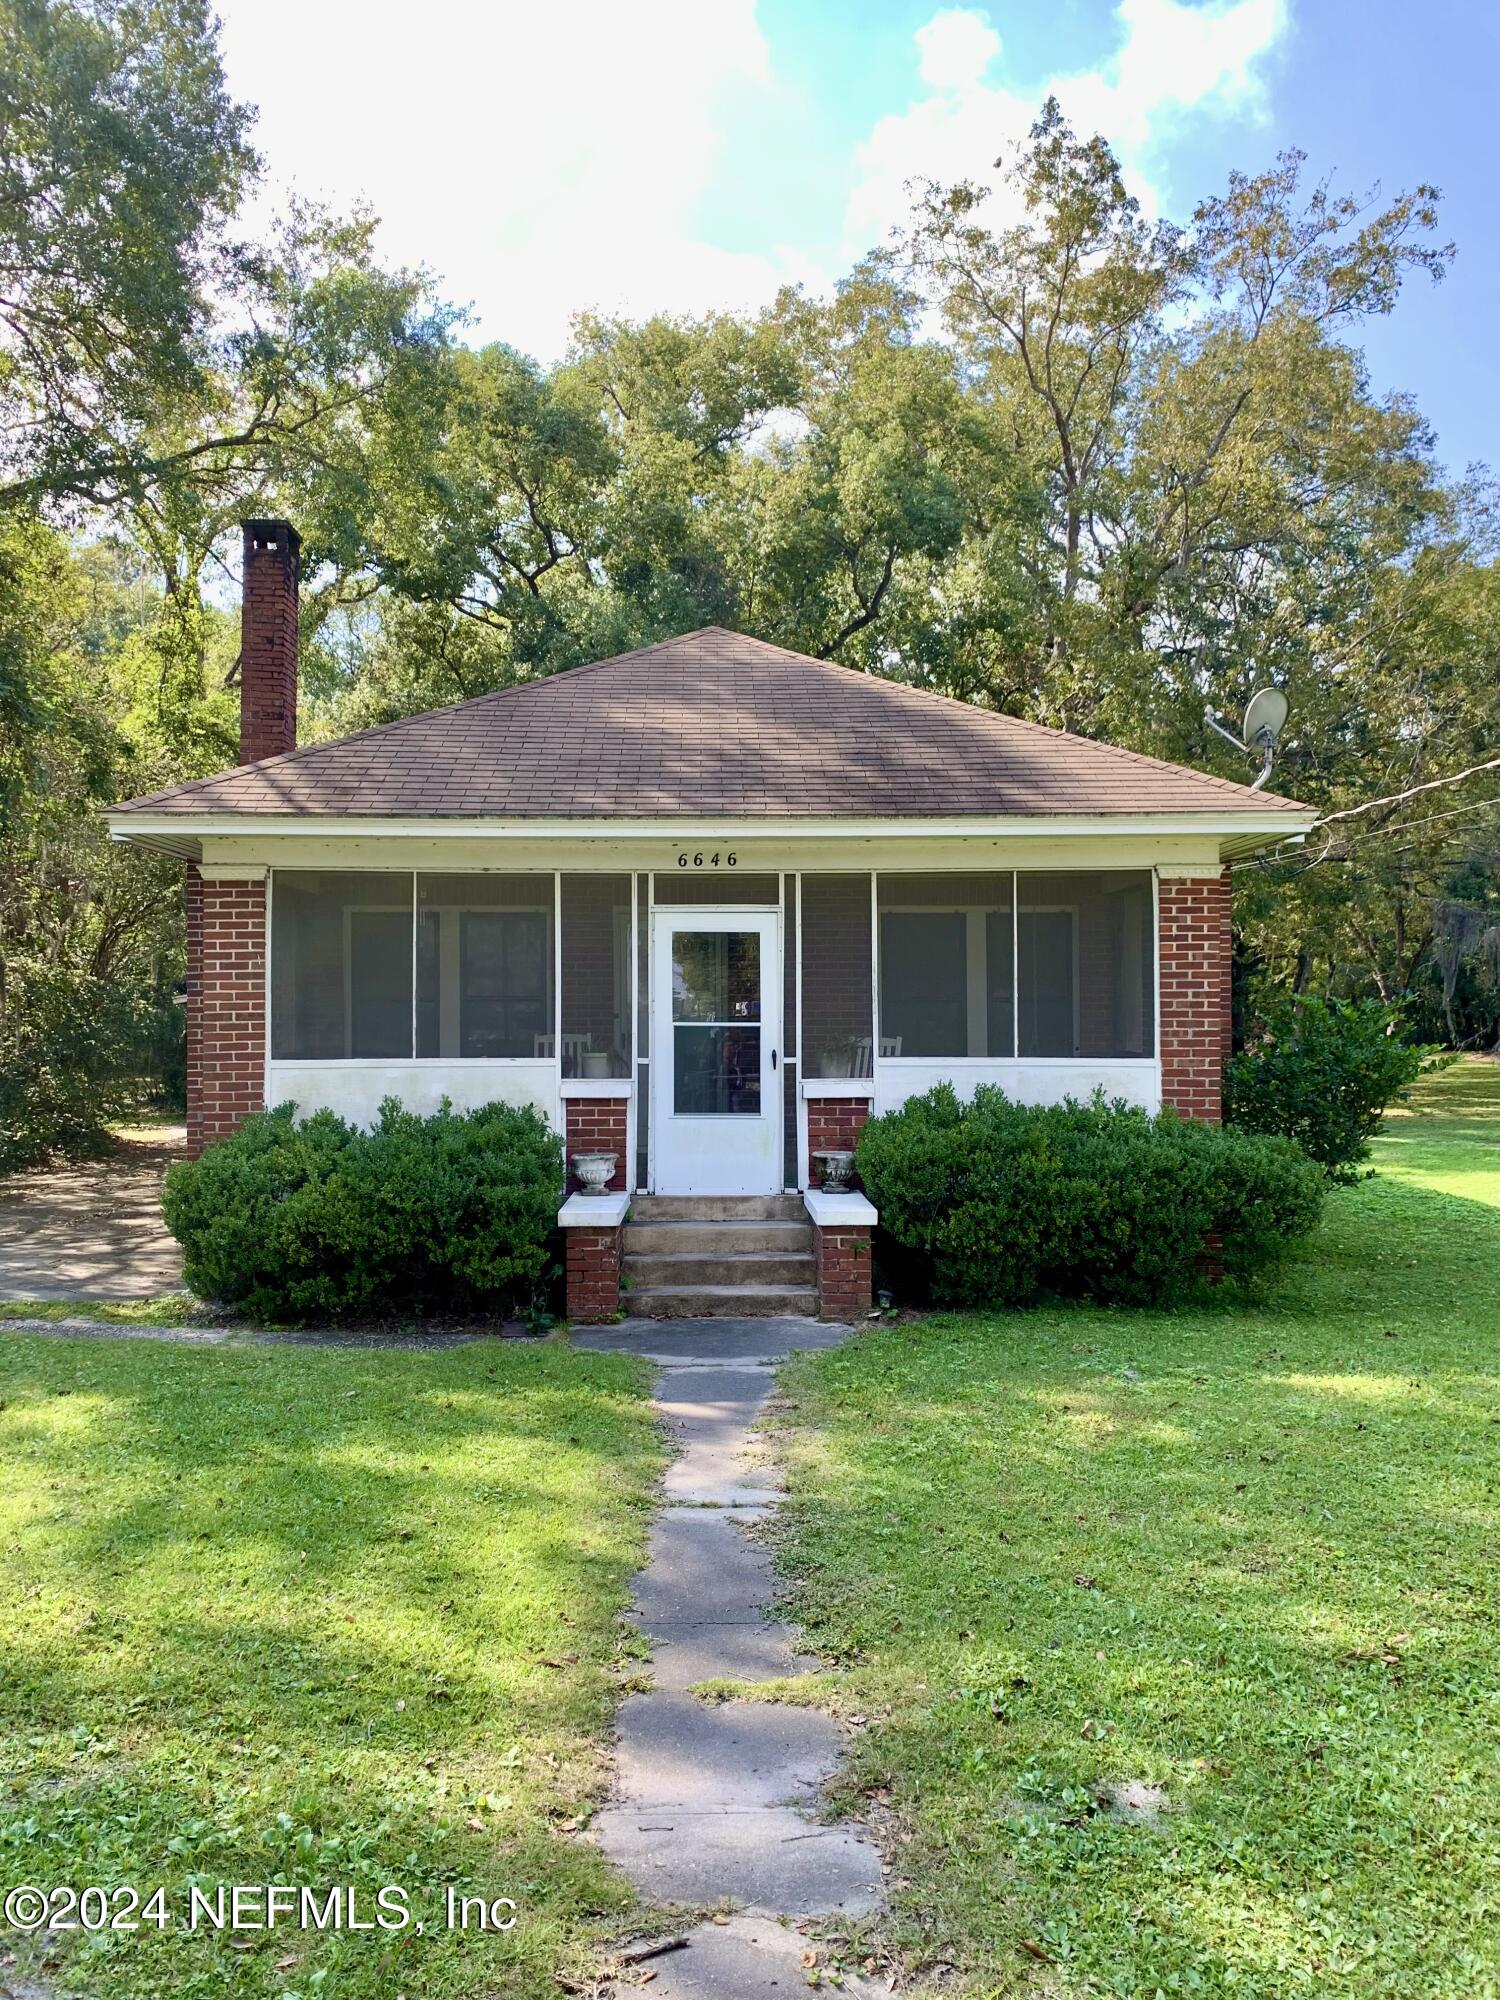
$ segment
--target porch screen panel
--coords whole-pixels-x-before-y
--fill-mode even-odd
[[[798,1184],[798,1059],[796,985],[798,946],[797,878],[791,873],[783,876],[783,974],[782,1049],[784,1164],[784,1186],[794,1190]]]
[[[802,874],[801,879],[802,1044],[803,1074],[812,1079],[872,1074],[873,1022],[871,881],[869,874]]]
[[[878,882],[880,969],[880,1053],[893,1057],[1009,1058],[1014,1053],[1014,999],[1012,921],[1013,876],[1008,872],[906,875],[882,874]]]
[[[408,872],[305,871],[277,869],[272,882],[272,977],[271,1042],[273,1060],[409,1059],[412,1053],[412,875]]]
[[[636,943],[636,1033],[637,1061],[635,1079],[636,1132],[635,1186],[643,1191],[649,1184],[650,1090],[649,1056],[650,1052],[650,929],[651,875],[643,873],[635,875]]]
[[[1017,876],[1017,928],[1019,1053],[1023,1057],[1150,1058],[1155,1052],[1153,903],[1150,871],[1023,874]]]
[[[655,873],[653,895],[657,906],[734,906],[748,904],[776,906],[779,900],[778,879],[775,874],[752,874],[741,868],[721,864],[718,868],[686,869],[673,868]]]
[[[631,957],[632,876],[628,875],[564,875],[561,879],[561,974],[562,1074],[565,1078],[588,1077],[628,1078],[630,1072],[632,1009],[635,975]]]
[[[443,1059],[549,1059],[554,1053],[553,948],[554,877],[548,875],[419,874],[417,878],[417,1052],[419,1057]]]

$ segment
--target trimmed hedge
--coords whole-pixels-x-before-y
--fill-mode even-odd
[[[297,1122],[291,1104],[249,1119],[237,1133],[167,1174],[163,1208],[168,1226],[183,1246],[185,1281],[194,1292],[265,1318],[288,1321],[480,1310],[490,1315],[530,1303],[544,1274],[564,1178],[562,1140],[536,1111],[495,1104],[467,1113],[412,1114],[388,1098],[373,1130],[357,1129],[325,1110]]]
[[[988,1085],[963,1104],[946,1083],[865,1125],[857,1147],[857,1169],[909,1281],[938,1304],[969,1307],[1026,1305],[1051,1295],[1136,1305],[1169,1302],[1199,1282],[1208,1240],[1227,1275],[1248,1281],[1273,1266],[1293,1241],[1313,1230],[1321,1212],[1323,1177],[1292,1143],[1103,1102],[1040,1107],[1018,1105]]]

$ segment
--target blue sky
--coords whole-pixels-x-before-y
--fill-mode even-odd
[[[301,0],[292,47],[257,0],[221,0],[230,86],[261,106],[259,137],[274,181],[343,203],[364,197],[382,217],[386,254],[435,269],[449,295],[473,305],[473,338],[502,338],[549,359],[565,347],[570,312],[585,306],[632,313],[754,307],[789,280],[824,289],[901,217],[907,177],[985,178],[1001,145],[1022,133],[1049,87],[1079,125],[1107,133],[1148,205],[1181,217],[1235,165],[1251,171],[1291,144],[1309,153],[1309,171],[1358,189],[1436,182],[1459,260],[1441,288],[1422,281],[1366,339],[1374,385],[1411,392],[1433,425],[1451,471],[1481,459],[1500,469],[1500,418],[1492,359],[1500,310],[1500,229],[1493,194],[1500,7],[1439,0],[1418,12],[1407,0],[1016,0],[1008,4],[945,6],[913,0],[572,0],[544,9],[531,0],[364,0],[354,33],[348,0]]]

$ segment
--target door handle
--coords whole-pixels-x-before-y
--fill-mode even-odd
[[[777,1070],[778,1064],[778,1056],[777,1052],[774,1048],[771,1052],[771,1060],[773,1071]]]

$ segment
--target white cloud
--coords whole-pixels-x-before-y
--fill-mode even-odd
[[[342,206],[363,195],[382,218],[382,247],[388,258],[435,269],[451,294],[475,306],[480,337],[501,338],[550,358],[561,351],[572,312],[590,306],[639,312],[759,304],[788,276],[807,275],[795,254],[770,245],[760,256],[721,251],[701,241],[697,205],[720,163],[726,109],[778,90],[753,0],[574,0],[545,7],[528,0],[433,0],[417,8],[387,0],[303,0],[292,14],[268,13],[260,0],[221,0],[227,70],[233,92],[262,106],[256,137],[278,180]]]
[[[917,32],[918,74],[927,91],[904,110],[880,119],[861,148],[846,221],[847,242],[854,253],[883,238],[907,212],[905,185],[913,179],[991,181],[994,162],[1010,143],[1024,137],[1045,98],[1053,93],[1080,132],[1105,134],[1120,156],[1132,186],[1149,207],[1159,205],[1153,179],[1166,146],[1187,120],[1226,115],[1255,116],[1264,110],[1263,60],[1287,29],[1287,0],[1216,0],[1216,4],[1191,4],[1191,0],[1120,0],[1115,13],[1120,38],[1113,54],[1088,70],[1058,73],[1026,89],[988,77],[1001,54],[1001,41],[984,14],[971,9],[944,9]],[[1003,220],[996,202],[989,219]]]
[[[943,7],[916,32],[914,101],[876,123],[853,156],[843,242],[814,258],[795,239],[827,237],[822,214],[784,202],[786,239],[730,251],[714,243],[711,208],[729,174],[755,175],[758,147],[773,150],[818,112],[779,77],[752,0],[428,0],[424,8],[389,0],[301,0],[293,14],[268,14],[263,0],[220,0],[230,88],[262,108],[256,136],[276,180],[344,207],[364,196],[381,217],[383,255],[434,269],[447,295],[475,307],[474,338],[503,338],[548,360],[562,352],[573,312],[590,307],[633,314],[759,307],[788,279],[822,290],[906,215],[909,178],[985,179],[1006,141],[1023,136],[1049,88],[1083,129],[1104,131],[1122,151],[1133,182],[1149,201],[1153,164],[1184,121],[1259,106],[1262,59],[1284,30],[1288,0],[1117,0],[1117,49],[1105,62],[1022,88],[1006,76],[1001,37],[980,7]]]

